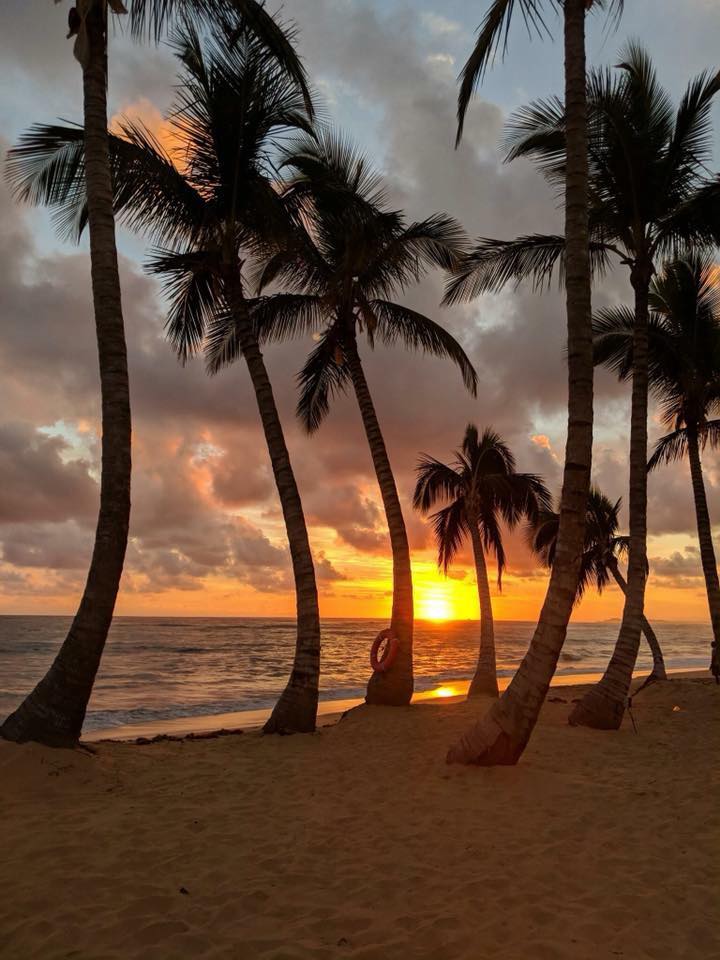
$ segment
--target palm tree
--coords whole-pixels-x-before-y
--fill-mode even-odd
[[[45,676],[0,727],[0,736],[18,742],[33,740],[53,746],[71,746],[78,742],[87,706],[113,614],[126,550],[130,516],[131,422],[126,347],[116,249],[107,138],[106,82],[107,78],[106,43],[108,8],[115,13],[125,12],[119,0],[106,2],[86,3],[82,20],[74,7],[70,30],[77,34],[75,50],[82,67],[84,110],[84,165],[86,173],[92,291],[100,374],[102,434],[100,504],[93,552],[82,599],[62,647]],[[7,177],[21,200],[43,199],[41,189],[36,196],[24,185],[22,176],[23,149],[11,151]]]
[[[649,294],[649,369],[650,387],[661,405],[662,419],[671,432],[659,440],[648,464],[648,471],[688,456],[689,460],[703,572],[705,579],[714,639],[720,641],[720,588],[701,462],[701,452],[708,444],[714,448],[720,440],[720,420],[711,418],[720,411],[720,299],[711,258],[696,254],[665,265],[662,275],[654,279]],[[596,321],[599,360],[625,380],[633,364],[632,314],[624,308],[605,310]]]
[[[568,345],[568,428],[562,490],[557,560],[552,570],[546,597],[531,645],[509,687],[484,718],[477,722],[448,752],[447,761],[488,765],[517,763],[532,733],[564,643],[577,582],[592,458],[593,384],[591,329],[591,288],[588,229],[588,173],[585,50],[585,15],[592,7],[608,8],[619,16],[624,0],[548,0],[548,7],[563,10],[564,40],[567,163],[565,180],[566,302]],[[458,102],[458,142],[462,135],[465,115],[473,93],[498,49],[505,50],[513,13],[519,8],[526,25],[534,26],[540,32],[546,29],[541,0],[492,0],[479,32],[478,39],[462,73]]]
[[[464,234],[454,219],[441,214],[409,225],[400,213],[387,210],[379,178],[346,140],[327,132],[294,145],[285,162],[295,173],[285,193],[285,203],[297,213],[295,228],[266,260],[256,276],[259,292],[272,283],[285,290],[262,299],[254,314],[261,339],[281,339],[314,330],[317,343],[299,376],[300,392],[298,415],[309,434],[318,428],[328,412],[331,398],[351,385],[356,396],[386,514],[392,550],[393,586],[391,629],[398,642],[396,660],[385,673],[374,673],[368,684],[367,702],[394,705],[408,704],[412,695],[413,590],[408,540],[397,487],[358,348],[358,334],[365,331],[370,346],[399,342],[435,355],[448,357],[458,365],[467,388],[475,392],[477,375],[463,350],[449,333],[426,316],[388,299],[433,266],[453,268],[463,248]],[[217,365],[233,355],[220,331],[215,344]]]
[[[627,590],[627,583],[619,568],[618,557],[627,555],[629,547],[629,538],[618,534],[621,499],[613,503],[596,488],[591,488],[588,500],[584,547],[576,598],[578,603],[587,588],[593,584],[600,594],[612,577],[624,596]],[[540,514],[536,524],[530,526],[528,532],[529,545],[547,567],[551,569],[555,558],[559,514],[550,511]],[[643,614],[642,631],[649,645],[653,659],[653,668],[649,678],[653,681],[667,679],[663,655],[656,635]]]
[[[231,330],[251,376],[285,520],[297,592],[297,635],[294,665],[289,682],[265,728],[267,732],[314,730],[318,693],[320,634],[316,581],[305,521],[270,382],[252,322],[253,303],[245,297],[243,259],[276,232],[289,229],[287,215],[275,186],[278,176],[273,160],[290,131],[312,130],[301,88],[249,30],[239,35],[227,24],[200,33],[187,23],[174,39],[183,68],[177,104],[169,120],[176,149],[170,156],[144,127],[125,121],[120,136],[109,137],[116,214],[130,226],[150,236],[157,246],[148,264],[151,272],[163,278],[170,306],[167,328],[169,337],[182,361],[201,348],[207,335],[218,323]],[[83,226],[85,202],[79,131],[71,127],[35,127],[25,140],[25,159],[29,179],[55,183],[55,200],[61,222]]]
[[[569,722],[614,730],[621,723],[640,641],[646,577],[647,481],[646,477],[648,384],[647,354],[648,292],[657,259],[681,242],[706,245],[720,239],[720,178],[709,177],[705,169],[712,150],[709,123],[711,104],[720,86],[720,75],[702,74],[690,83],[677,111],[660,85],[648,54],[636,44],[630,44],[623,56],[619,75],[607,70],[593,72],[589,78],[590,239],[593,268],[600,274],[615,257],[628,267],[635,298],[630,453],[630,541],[627,590],[622,623],[614,654],[601,681],[575,705]],[[562,236],[533,235],[512,241],[482,240],[450,286],[447,298],[451,301],[530,276],[538,286],[549,280],[556,267],[564,272],[566,244]],[[566,177],[566,111],[560,99],[538,101],[521,110],[510,124],[508,136],[509,159],[520,156],[536,158],[549,181],[561,188]]]
[[[542,513],[550,509],[551,497],[542,479],[535,475],[516,472],[515,459],[507,445],[497,433],[487,428],[480,437],[476,425],[469,424],[454,462],[448,465],[424,454],[419,460],[413,505],[425,515],[441,502],[447,504],[431,516],[438,553],[438,565],[446,574],[463,542],[469,537],[472,544],[480,609],[480,647],[477,667],[469,689],[469,698],[481,695],[498,696],[493,616],[485,553],[492,552],[496,557],[498,589],[502,588],[502,575],[507,563],[502,538],[501,522],[511,530],[524,518],[534,525]]]
[[[1,737],[18,742],[33,740],[50,745],[73,746],[79,739],[88,703],[112,619],[126,552],[130,512],[131,453],[131,420],[126,347],[117,259],[108,140],[107,95],[108,16],[128,13],[122,0],[86,0],[70,8],[68,38],[74,37],[74,54],[82,69],[84,115],[82,164],[85,176],[87,200],[85,218],[89,229],[91,278],[100,375],[102,436],[100,502],[93,553],[81,602],[62,646],[46,675],[0,727]],[[157,39],[168,22],[179,15],[213,19],[222,11],[240,16],[304,92],[309,103],[305,72],[286,31],[272,19],[259,0],[134,0],[131,7],[131,25],[137,35],[149,30]],[[21,200],[51,204],[57,185],[47,180],[29,184],[24,175],[24,150],[10,151],[9,179]]]

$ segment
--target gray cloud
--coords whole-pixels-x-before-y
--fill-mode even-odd
[[[181,368],[164,342],[162,308],[156,285],[141,273],[136,260],[138,244],[121,235],[123,296],[129,343],[135,443],[132,535],[124,590],[198,589],[207,577],[227,575],[261,590],[288,590],[290,572],[273,481],[248,376],[242,364],[210,380],[198,361]],[[504,118],[500,107],[480,97],[473,103],[461,149],[453,149],[456,59],[469,47],[465,5],[456,3],[418,18],[416,10],[347,0],[296,0],[290,12],[302,26],[301,44],[311,72],[335,101],[330,108],[340,120],[351,117],[351,133],[370,144],[386,174],[392,202],[418,218],[443,209],[461,218],[472,236],[512,236],[524,231],[557,229],[561,221],[554,197],[528,164],[502,165],[498,142]],[[6,277],[0,289],[0,476],[4,485],[0,508],[7,589],[21,594],[27,571],[46,564],[79,583],[89,547],[97,495],[95,446],[84,459],[68,459],[64,441],[35,431],[59,421],[98,423],[98,379],[86,249],[56,251],[48,241],[47,216],[14,208],[2,186],[0,250]],[[556,289],[538,297],[525,288],[441,311],[442,279],[435,276],[402,295],[407,303],[447,325],[463,342],[481,375],[477,399],[470,398],[450,364],[395,349],[361,350],[396,475],[414,551],[430,546],[427,524],[410,510],[415,460],[421,450],[449,460],[469,420],[497,428],[514,448],[520,469],[541,473],[558,490],[565,432],[564,307]],[[341,398],[316,436],[307,439],[294,422],[295,374],[312,343],[305,341],[264,351],[311,527],[334,530],[338,542],[368,555],[387,551],[388,541],[370,458],[354,397]],[[6,97],[3,129],[17,130],[31,119],[80,116],[79,71],[63,38],[66,4],[44,8],[42,32],[30,4],[10,0],[0,52],[25,100]],[[597,378],[596,479],[611,498],[626,494],[629,397],[626,389],[601,371]],[[146,97],[161,108],[168,102],[173,75],[167,51],[133,47],[126,37],[113,37],[111,53],[111,110]],[[650,478],[651,533],[695,533],[687,466],[682,463]],[[511,570],[520,576],[534,576],[534,563],[517,532],[507,539]],[[620,271],[607,278],[597,292],[596,303],[624,300],[630,291]],[[317,553],[318,578],[329,585],[344,578],[325,555]],[[712,470],[707,475],[711,511],[717,516],[720,503]],[[468,552],[458,562],[470,568]]]
[[[27,424],[7,422],[0,425],[0,475],[3,483],[0,492],[0,523],[61,522],[71,518],[81,518],[86,521],[92,517],[94,500],[97,494],[97,485],[88,472],[88,464],[82,460],[63,461],[62,454],[68,450],[68,444],[60,437],[43,435]]]

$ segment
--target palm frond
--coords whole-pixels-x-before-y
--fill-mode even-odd
[[[309,117],[313,115],[313,103],[306,70],[295,48],[297,33],[295,28],[279,22],[268,13],[264,3],[259,0],[133,0],[130,9],[131,32],[137,37],[152,37],[157,43],[165,32],[179,22],[201,26],[221,20],[230,26],[230,43],[235,42],[239,34],[246,32],[251,33],[298,86],[302,93]]]
[[[315,295],[292,294],[275,294],[257,299],[253,311],[253,320],[256,333],[261,343],[269,341],[279,342],[311,333],[319,329],[326,317],[325,307],[321,299]]]
[[[445,214],[438,213],[389,235],[386,243],[382,243],[382,233],[386,232],[384,225],[380,222],[380,242],[376,244],[377,252],[359,274],[358,281],[369,296],[387,296],[394,290],[420,279],[427,268],[437,267],[449,271],[458,268],[467,249],[467,236],[458,221]]]
[[[350,379],[349,369],[342,355],[342,347],[334,328],[330,328],[309,356],[298,377],[300,392],[296,413],[308,433],[313,433],[319,428],[329,411],[330,401],[334,396],[345,391]]]
[[[214,254],[193,250],[182,252],[156,250],[147,260],[146,269],[151,275],[161,276],[169,305],[166,326],[166,333],[173,348],[183,363],[201,348],[208,326],[220,308],[222,301],[222,290],[218,280],[217,263]]]
[[[720,448],[720,420],[710,420],[703,423],[701,427],[699,438],[702,450],[708,445],[714,450]]]
[[[17,144],[8,150],[4,176],[15,198],[21,202],[54,208],[53,216],[59,233],[71,239],[78,239],[84,225],[80,223],[81,212],[85,207],[86,197],[84,159],[84,129],[81,125],[61,124],[35,124],[22,134]]]
[[[554,271],[558,269],[558,278],[561,283],[564,278],[565,238],[561,235],[541,235],[535,234],[508,241],[480,238],[475,247],[447,280],[443,302],[447,305],[470,301],[487,292],[498,291],[511,282],[517,286],[524,280],[531,280],[533,290],[542,290],[550,284]],[[602,275],[609,266],[609,249],[601,241],[591,241],[590,246],[591,269],[594,276]]]
[[[592,584],[601,593],[610,578],[610,570],[616,556],[627,550],[628,538],[617,535],[618,519],[621,503],[620,499],[613,503],[594,485],[590,490],[588,498],[583,550],[575,599],[576,604]],[[530,524],[526,532],[526,541],[531,550],[537,555],[544,566],[551,568],[555,560],[560,514],[545,507],[539,510],[536,522]]]
[[[293,170],[294,174],[287,187],[291,191],[309,191],[313,202],[323,207],[326,212],[339,206],[348,208],[343,211],[346,215],[354,211],[365,215],[374,213],[386,203],[386,194],[382,179],[365,153],[361,151],[347,134],[326,126],[321,126],[314,130],[313,136],[298,137],[290,141],[282,154],[281,168]]]
[[[491,553],[495,556],[497,574],[496,581],[499,592],[502,592],[502,582],[503,574],[507,566],[507,558],[504,547],[501,529],[496,511],[490,511],[486,513],[481,510],[478,523],[481,543],[485,554]]]
[[[188,240],[201,229],[205,213],[204,200],[182,175],[152,133],[140,123],[122,121],[119,126],[121,135],[109,134],[109,149],[113,189],[113,205],[117,217],[132,229],[142,232],[156,243],[165,244]],[[57,228],[65,235],[78,239],[87,222],[83,132],[81,127],[37,124],[32,127],[8,153],[6,176],[16,196],[23,201],[43,204],[53,208]]]
[[[124,119],[119,124],[120,136],[110,136],[109,144],[114,191],[114,208],[119,219],[132,230],[140,232],[154,243],[164,245],[192,241],[202,230],[207,218],[207,207],[205,199],[180,171],[153,133],[143,124]]]
[[[417,477],[413,497],[413,507],[423,513],[427,513],[440,501],[452,500],[458,496],[462,489],[462,477],[455,469],[428,455],[422,454],[418,459],[416,470]]]
[[[446,574],[469,531],[463,498],[459,498],[430,517],[434,536],[438,550],[438,567]]]
[[[462,138],[465,117],[469,104],[488,67],[493,61],[499,51],[504,57],[507,48],[509,33],[514,11],[518,8],[529,32],[550,34],[541,11],[541,0],[493,0],[484,19],[479,28],[478,35],[474,48],[463,68],[459,78],[460,87],[458,95],[456,147]]]
[[[658,219],[652,251],[654,255],[677,259],[689,247],[707,248],[720,245],[720,174],[703,181],[685,201]]]
[[[511,115],[506,125],[501,145],[506,153],[505,163],[521,157],[536,159],[542,168],[549,171],[564,167],[566,158],[565,113],[564,103],[558,96],[534,101],[520,108]]]
[[[682,459],[687,455],[688,445],[687,429],[681,428],[659,439],[649,460],[647,468],[649,473],[661,464],[669,464]]]
[[[627,307],[613,307],[600,310],[594,315],[592,323],[593,335],[593,361],[595,365],[604,365],[622,380],[628,379],[632,375],[633,355],[633,337],[635,321],[634,311]]]
[[[237,362],[243,356],[243,342],[245,334],[243,327],[245,321],[250,321],[251,309],[251,303],[247,301],[248,318],[239,317],[226,308],[219,304],[207,320],[203,342],[206,370],[209,375],[214,375]]]
[[[299,293],[310,292],[318,295],[318,291],[326,289],[329,279],[330,270],[309,233],[302,226],[288,231],[280,246],[266,257],[260,257],[250,275],[250,281],[259,294],[272,284],[278,284]]]
[[[477,374],[470,360],[462,347],[448,331],[427,317],[407,307],[385,300],[374,299],[368,304],[377,321],[377,326],[374,333],[384,344],[391,345],[399,341],[414,350],[420,350],[435,356],[448,358],[458,367],[465,385],[472,394],[476,396],[477,386]]]
[[[527,524],[525,531],[525,541],[530,550],[537,555],[544,567],[551,568],[555,558],[560,519],[559,514],[550,509],[539,512],[535,521]]]
[[[711,109],[713,100],[720,90],[720,71],[712,72],[706,71],[693,79],[688,86],[677,110],[673,132],[668,148],[665,162],[667,173],[668,186],[672,186],[672,181],[677,179],[696,178],[698,168],[703,167],[711,160],[713,147],[712,138]]]

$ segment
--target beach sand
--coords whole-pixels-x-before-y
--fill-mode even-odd
[[[445,765],[445,750],[484,705],[444,699],[402,709],[361,707],[312,736],[264,738],[258,733],[148,744],[100,743],[91,754],[0,743],[0,957],[15,960],[234,958],[241,960],[405,960],[411,958],[534,960],[644,960],[709,960],[720,957],[720,757],[720,690],[708,678],[686,678],[647,688],[634,701],[635,733],[629,719],[616,734],[567,727],[568,703],[582,688],[553,689],[540,723],[520,764],[513,768],[467,768]]]

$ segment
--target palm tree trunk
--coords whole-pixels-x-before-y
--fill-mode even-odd
[[[720,647],[720,586],[712,537],[712,529],[707,502],[697,432],[687,429],[688,451],[702,565],[705,580],[714,640],[717,648]]]
[[[413,691],[413,666],[412,651],[414,618],[412,577],[409,546],[402,510],[392,470],[376,413],[353,335],[345,345],[349,369],[362,418],[386,514],[391,544],[393,567],[393,593],[391,629],[398,641],[398,651],[394,664],[384,673],[374,672],[367,685],[366,702],[374,704],[405,705],[410,702]]]
[[[575,706],[569,717],[569,724],[587,726],[597,729],[618,729],[622,721],[639,648],[644,609],[644,597],[647,572],[647,450],[648,382],[648,298],[652,269],[650,264],[636,264],[632,270],[632,281],[635,294],[631,410],[629,508],[629,539],[628,578],[621,627],[612,657],[601,680],[590,689]]]
[[[106,85],[106,35],[105,4],[93,4],[86,21],[88,47],[83,69],[85,167],[89,224],[92,291],[100,371],[102,419],[102,449],[100,505],[92,557],[82,600],[66,638],[47,674],[0,728],[2,737],[19,742],[31,740],[54,746],[74,746],[79,740],[87,707],[113,615],[126,550],[130,510],[131,450],[131,421],[126,348],[116,250],[112,190],[108,151]]]
[[[321,640],[318,596],[313,561],[303,509],[266,366],[250,320],[237,265],[233,264],[225,271],[225,286],[226,296],[238,329],[240,346],[251,377],[285,523],[293,570],[296,592],[297,628],[294,661],[289,681],[263,729],[265,733],[291,733],[314,732],[318,702]]]
[[[657,680],[668,680],[662,650],[656,635],[654,631],[644,615],[641,622],[641,630],[646,639],[652,655],[653,661],[653,668],[648,679]],[[613,560],[609,563],[609,567],[617,584],[625,597],[627,590],[627,584],[619,569],[617,562]]]
[[[588,238],[588,181],[585,55],[585,0],[564,0],[565,89],[567,161],[565,199],[566,221],[566,298],[568,341],[568,427],[556,557],[537,628],[527,653],[509,687],[484,718],[474,725],[448,752],[447,761],[487,765],[516,763],[527,745],[539,715],[563,645],[575,597],[581,559],[592,455],[593,377],[590,274]]]
[[[488,576],[483,547],[476,522],[472,522],[470,526],[476,573],[480,612],[480,646],[476,670],[468,691],[468,699],[484,695],[497,697],[499,693],[498,689],[497,678],[493,615]]]

